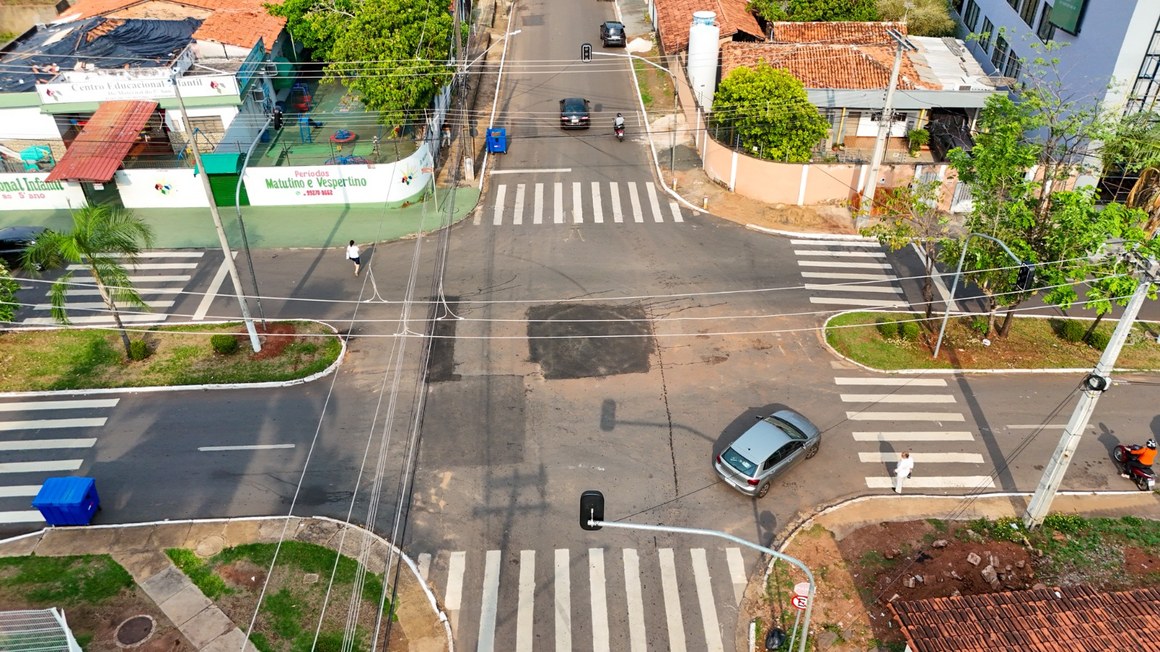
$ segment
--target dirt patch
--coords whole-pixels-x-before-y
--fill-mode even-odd
[[[251,359],[258,360],[272,359],[281,356],[286,349],[294,340],[293,336],[298,332],[295,324],[288,322],[275,322],[267,324],[259,332],[259,339],[261,343],[261,351],[251,354]],[[243,329],[239,337],[244,339],[248,337]]]

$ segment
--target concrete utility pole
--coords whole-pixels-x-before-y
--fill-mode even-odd
[[[224,256],[226,265],[241,309],[242,317],[249,335],[252,348],[255,353],[261,352],[261,345],[244,294],[228,240],[225,233],[204,165],[194,139],[186,107],[179,87],[178,80],[175,76],[171,78],[178,102],[184,128],[189,135],[189,144],[196,168],[200,171],[199,175],[208,201],[211,215]]]
[[[1034,494],[1029,504],[1024,520],[1025,527],[1032,529],[1042,524],[1095,407],[1100,395],[1110,387],[1110,375],[1152,284],[1157,282],[1160,265],[1154,260],[1140,260],[1141,281],[1130,300],[1093,372],[1084,378],[1082,394]]]
[[[887,34],[897,42],[896,52],[885,100],[875,146],[872,155],[869,171],[863,189],[855,226],[860,229],[867,226],[872,210],[874,198],[878,184],[878,177],[881,164],[884,157],[887,139],[893,123],[893,101],[904,51],[914,51],[918,49],[909,42],[906,36],[892,29],[886,29]]]

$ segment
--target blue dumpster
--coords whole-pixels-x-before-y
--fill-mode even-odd
[[[487,151],[493,153],[506,153],[507,148],[506,129],[502,128],[493,128],[488,130],[487,135]]]
[[[100,505],[94,479],[83,477],[60,477],[46,479],[32,503],[33,507],[39,510],[49,525],[88,525]]]

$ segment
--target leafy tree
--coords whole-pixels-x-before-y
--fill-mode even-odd
[[[936,180],[927,182],[914,181],[911,185],[890,189],[881,205],[881,221],[863,231],[864,235],[877,238],[879,242],[893,251],[911,244],[917,245],[924,253],[925,275],[922,290],[926,318],[930,319],[933,313],[935,264],[938,259],[939,245],[951,235],[952,226],[949,215],[938,207],[941,182]]]
[[[713,111],[714,120],[733,131],[738,145],[746,150],[755,152],[766,159],[797,163],[808,162],[812,151],[828,133],[829,125],[807,98],[802,82],[783,69],[775,69],[765,63],[760,63],[757,68],[740,67],[735,69],[721,82],[714,96]]]
[[[1160,226],[1160,114],[1153,112],[1140,112],[1125,117],[1116,124],[1109,138],[1102,144],[1101,153],[1105,173],[1116,170],[1125,175],[1138,175],[1139,179],[1128,200],[1129,206],[1141,208],[1148,213],[1149,219],[1145,229],[1147,233],[1155,233]]]
[[[949,5],[946,0],[877,0],[878,19],[885,21],[906,21],[909,35],[920,36],[939,37],[956,36],[956,23],[950,14]]]
[[[287,19],[287,28],[294,39],[311,51],[318,60],[332,60],[330,54],[335,41],[354,18],[357,11],[362,4],[362,0],[286,0],[281,4],[264,4],[265,8],[269,14]]]
[[[7,323],[12,321],[18,306],[15,301],[15,294],[19,287],[18,283],[12,278],[11,273],[3,261],[0,261],[0,323]]]
[[[748,8],[767,21],[789,21],[802,22],[825,21],[878,21],[878,11],[875,0],[750,0]]]
[[[34,265],[46,268],[57,267],[64,263],[84,266],[91,276],[101,299],[112,316],[120,333],[126,356],[130,356],[130,341],[121,319],[119,306],[128,306],[148,310],[147,306],[130,282],[128,271],[121,261],[130,266],[135,265],[142,248],[152,247],[153,235],[149,226],[129,211],[104,205],[90,205],[73,212],[73,229],[69,231],[47,231],[26,251],[26,259]],[[51,285],[50,295],[52,315],[59,323],[70,324],[66,310],[66,293],[70,287],[74,272],[68,271]]]

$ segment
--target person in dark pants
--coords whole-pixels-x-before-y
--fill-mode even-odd
[[[346,254],[347,258],[353,262],[354,266],[354,275],[357,277],[360,271],[361,263],[360,249],[353,239],[351,240],[348,245]]]

